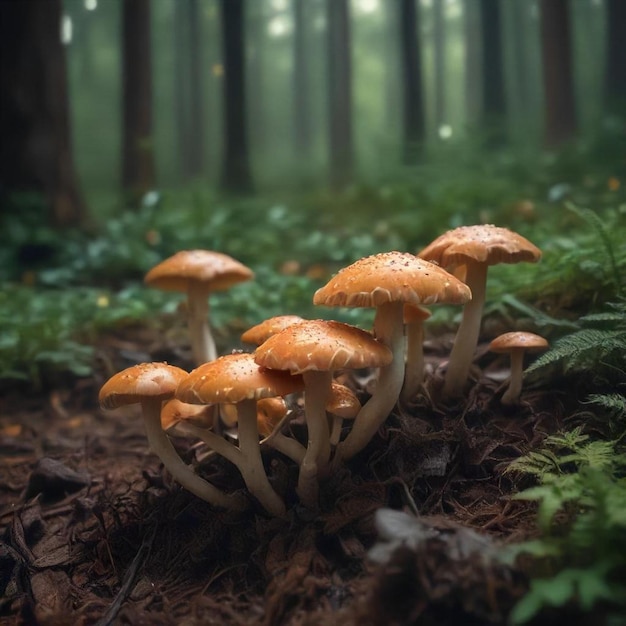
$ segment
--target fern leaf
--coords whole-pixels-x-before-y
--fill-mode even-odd
[[[588,397],[588,402],[605,410],[610,416],[615,417],[626,415],[626,397],[618,393],[614,393],[610,394],[590,394]]]
[[[528,375],[551,365],[560,364],[565,372],[573,370],[582,370],[587,369],[597,362],[605,359],[612,353],[620,351],[623,355],[626,351],[626,332],[618,330],[613,331],[587,328],[558,339],[550,350],[542,355],[529,366],[524,373]]]

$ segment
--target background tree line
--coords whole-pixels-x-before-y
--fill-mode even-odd
[[[88,213],[81,189],[117,191],[121,187],[135,199],[154,187],[181,184],[195,179],[213,182],[229,193],[252,192],[257,186],[323,183],[338,189],[364,176],[378,176],[428,160],[428,152],[442,143],[471,138],[488,150],[512,146],[556,149],[614,116],[622,119],[626,97],[626,3],[621,0],[306,0],[42,0],[5,0],[0,3],[0,203],[6,211],[13,193],[36,192],[44,198],[53,222],[59,225],[82,223]]]

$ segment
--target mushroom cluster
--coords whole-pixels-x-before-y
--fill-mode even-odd
[[[215,506],[238,511],[248,507],[253,497],[271,516],[286,517],[286,494],[278,489],[264,463],[264,450],[271,448],[299,467],[295,493],[302,504],[312,510],[318,509],[320,485],[338,464],[352,458],[366,447],[397,404],[408,405],[424,390],[423,326],[433,304],[451,304],[465,307],[447,370],[443,394],[450,398],[458,397],[464,391],[479,334],[488,265],[539,260],[540,251],[521,236],[501,227],[483,225],[457,228],[441,236],[417,255],[394,251],[367,256],[342,269],[312,296],[315,305],[375,308],[374,328],[370,331],[337,321],[305,320],[295,315],[279,315],[254,326],[242,335],[242,342],[256,345],[253,353],[241,352],[219,356],[210,330],[208,298],[212,291],[223,290],[254,276],[251,270],[225,254],[200,250],[182,251],[153,268],[145,277],[148,285],[187,293],[191,347],[197,368],[190,372],[162,363],[143,363],[114,375],[100,390],[100,405],[107,410],[138,402],[142,407],[149,444],[176,481],[193,494]],[[192,437],[237,468],[248,492],[226,493],[202,477],[195,466],[185,464],[170,441],[172,436]],[[369,368],[378,375],[374,391],[362,406],[352,391],[335,379],[346,370]],[[501,400],[503,404],[518,404],[521,387],[522,356],[518,348],[513,346],[511,384]],[[306,441],[293,434],[294,398],[303,403]],[[509,337],[492,342],[492,351],[513,345]],[[541,339],[516,338],[531,349],[540,348]]]

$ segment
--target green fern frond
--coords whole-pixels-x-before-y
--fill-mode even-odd
[[[563,372],[574,371],[581,371],[592,368],[594,364],[603,361],[610,361],[612,356],[619,354],[622,358],[626,351],[626,332],[622,330],[605,330],[590,328],[586,328],[563,337],[556,341],[551,349],[542,355],[527,368],[525,374],[530,374],[552,365],[559,364],[563,367]]]
[[[614,418],[622,416],[626,416],[626,398],[624,395],[617,393],[612,393],[608,394],[590,394],[587,399],[589,403],[603,409],[609,416]]]

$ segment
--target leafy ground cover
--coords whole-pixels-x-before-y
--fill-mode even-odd
[[[0,598],[0,620],[15,623],[429,624],[480,624],[576,622],[624,624],[626,492],[623,435],[626,430],[625,208],[623,186],[610,167],[589,168],[587,161],[570,156],[545,162],[536,171],[511,158],[433,174],[432,169],[410,180],[352,188],[339,197],[319,192],[280,199],[224,200],[203,189],[153,194],[135,211],[112,216],[90,233],[56,234],[40,226],[35,200],[22,197],[23,212],[3,227],[0,359]],[[239,333],[250,325],[279,312],[339,319],[369,327],[371,315],[313,308],[310,296],[336,269],[364,255],[391,249],[416,251],[448,226],[488,220],[517,229],[545,250],[539,266],[498,267],[490,276],[483,337],[474,365],[475,384],[464,402],[446,407],[426,393],[405,409],[394,411],[369,446],[324,484],[321,515],[312,518],[292,500],[288,522],[267,518],[258,510],[242,514],[217,512],[174,485],[147,448],[137,413],[105,414],[96,405],[97,390],[112,373],[139,361],[162,360],[190,369],[192,361],[177,298],[142,287],[141,277],[154,263],[181,248],[220,248],[252,266],[257,278],[215,301],[212,312],[222,353],[239,346]],[[548,337],[553,347],[528,369],[522,405],[516,410],[499,405],[507,362],[486,351],[486,339],[511,328],[528,328]],[[429,323],[426,350],[430,389],[440,384],[439,368],[448,355],[458,312],[443,308]],[[230,489],[241,488],[240,479],[225,461],[198,462],[203,453],[191,440],[179,439],[179,452],[215,483]],[[277,452],[265,456],[277,490],[293,494],[294,468]],[[368,396],[372,378],[353,374],[346,379],[363,400]],[[296,438],[304,435],[301,415],[293,427]]]

